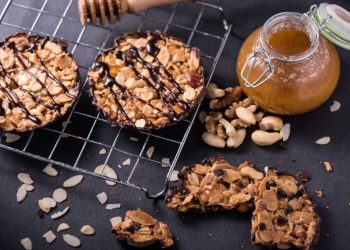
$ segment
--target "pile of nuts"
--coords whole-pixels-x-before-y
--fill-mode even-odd
[[[219,148],[237,148],[242,144],[246,136],[246,129],[257,124],[258,123],[260,129],[253,132],[251,136],[254,143],[260,146],[266,146],[271,145],[281,140],[285,141],[289,139],[290,127],[289,123],[284,125],[281,118],[274,116],[268,116],[264,117],[265,113],[254,103],[252,99],[248,98],[241,100],[242,96],[242,91],[241,87],[229,87],[225,89],[221,89],[217,84],[210,83],[207,88],[207,97],[210,101],[209,104],[210,112],[201,111],[199,115],[200,123],[205,124],[206,132],[202,133],[202,138],[205,143],[211,146]],[[223,110],[225,112],[219,112]]]

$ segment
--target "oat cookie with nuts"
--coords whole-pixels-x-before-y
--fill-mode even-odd
[[[264,178],[264,173],[258,170],[250,163],[246,162],[237,167],[231,165],[223,159],[219,157],[212,157],[205,160],[201,163],[183,167],[178,176],[179,180],[169,190],[165,198],[167,207],[180,212],[194,211],[201,212],[211,212],[225,210],[238,209],[238,211],[245,212],[248,210],[256,191],[254,182]]]
[[[66,113],[76,100],[79,92],[79,83],[78,66],[71,54],[67,52],[67,44],[64,42],[50,39],[35,35],[29,36],[23,32],[10,36],[0,43],[0,130],[22,132],[38,128],[43,127],[61,117]]]
[[[122,127],[130,127],[144,131],[157,129],[172,125],[184,118],[202,101],[205,93],[203,70],[200,60],[200,54],[199,49],[187,46],[183,41],[167,36],[159,31],[128,34],[116,40],[114,47],[99,54],[93,67],[89,70],[88,75],[95,106],[102,110],[111,122]]]
[[[252,238],[254,243],[272,247],[276,247],[282,249],[287,249],[294,246],[300,249],[309,249],[317,240],[319,232],[319,218],[317,214],[313,203],[310,196],[306,192],[304,186],[293,176],[288,174],[280,173],[270,168],[263,179],[257,183],[258,192],[254,202],[255,208],[253,212],[252,225]]]
[[[113,228],[113,232],[115,233],[116,237],[119,241],[124,241],[130,246],[140,248],[162,249],[170,247],[174,244],[173,238],[171,233],[167,225],[157,220],[147,213],[141,210],[131,210],[126,213],[124,220],[119,223]]]

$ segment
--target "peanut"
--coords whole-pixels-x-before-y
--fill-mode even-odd
[[[267,116],[263,118],[259,124],[260,129],[265,131],[270,130],[279,131],[281,130],[283,126],[283,122],[281,118],[274,116]]]
[[[214,147],[220,148],[224,148],[225,146],[225,140],[221,138],[217,135],[212,133],[206,132],[205,131],[202,135],[202,140],[208,145]]]
[[[271,145],[282,139],[280,133],[276,132],[268,132],[261,130],[257,130],[252,133],[251,137],[255,144],[259,145],[260,146],[266,146]]]

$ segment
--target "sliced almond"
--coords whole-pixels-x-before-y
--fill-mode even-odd
[[[114,217],[110,219],[111,224],[113,228],[122,221],[122,218],[119,216],[115,217]]]
[[[51,219],[55,219],[59,218],[63,216],[69,211],[69,207],[66,207],[64,210],[57,212],[51,215]]]
[[[97,194],[96,196],[101,204],[105,204],[107,202],[108,198],[107,194],[104,192]]]
[[[100,155],[103,155],[107,153],[107,150],[104,148],[102,148],[99,152]]]
[[[40,210],[41,210],[47,214],[50,212],[51,208],[44,205],[43,201],[42,200],[41,198],[38,202],[38,203]]]
[[[58,226],[57,231],[58,232],[60,232],[68,229],[71,227],[66,223],[62,223]]]
[[[135,142],[139,141],[139,139],[135,137],[130,136],[129,138],[130,140]]]
[[[52,176],[53,177],[58,175],[58,171],[54,168],[53,169],[53,165],[51,163],[47,165],[43,168],[43,172],[47,174],[48,176]]]
[[[21,243],[24,248],[24,249],[28,250],[32,250],[32,242],[30,238],[29,237],[25,237],[27,238],[24,238],[20,241]]]
[[[18,190],[16,194],[17,202],[21,203],[25,198],[27,194],[27,193],[26,189],[24,185],[21,185]]]
[[[332,164],[331,166],[330,162],[326,162],[328,161],[324,162],[324,166],[327,172],[332,172],[333,171]]]
[[[285,123],[287,124],[284,124],[280,132],[280,134],[282,138],[283,141],[287,141],[288,140],[290,136],[290,132],[291,126],[289,123]]]
[[[150,158],[151,158],[154,152],[154,148],[155,150],[154,146],[152,146],[148,148],[146,152],[147,157]]]
[[[34,190],[34,186],[29,184],[22,184],[22,186],[24,186],[27,192],[32,192]]]
[[[18,181],[19,179],[22,183],[31,185],[32,183],[33,185],[33,180],[31,178],[29,174],[25,173],[20,173],[17,175]]]
[[[116,179],[118,178],[116,172],[112,168],[107,165],[102,165],[104,164],[97,166],[94,171],[96,173],[102,175],[107,176],[111,178]],[[106,183],[111,186],[117,185],[116,184],[115,182],[106,180]]]
[[[179,171],[175,170],[174,170],[171,175],[169,181],[174,182],[178,180],[179,178],[178,177]]]
[[[166,167],[170,165],[170,158],[162,158],[161,162],[165,165],[162,166]]]
[[[131,164],[131,159],[129,158],[125,160],[122,164],[124,166],[130,166]]]
[[[68,234],[63,234],[63,240],[69,245],[73,247],[79,247],[81,243],[79,238],[76,237],[72,235]]]
[[[107,204],[106,207],[107,210],[111,210],[116,209],[121,207],[121,204],[120,203],[116,203],[114,204]]]
[[[330,107],[330,112],[334,112],[338,111],[341,107],[341,103],[338,101],[333,101],[333,103]]]
[[[45,239],[50,245],[56,238],[56,236],[51,230],[47,232],[43,235],[43,239],[44,237]]]
[[[74,187],[78,185],[82,182],[83,178],[83,175],[78,175],[74,176],[68,179],[63,183],[63,187],[70,188],[70,187]]]
[[[67,192],[62,188],[57,188],[53,193],[53,199],[58,203],[60,203],[66,200],[67,198]]]
[[[321,139],[316,140],[316,142],[314,143],[321,145],[325,145],[329,143],[330,141],[330,137],[326,136],[324,137],[319,138]]]
[[[21,137],[18,135],[17,134],[5,133],[6,140],[4,141],[7,143],[12,143],[18,141]]]
[[[38,202],[40,209],[46,213],[49,213],[52,208],[56,207],[56,201],[50,197],[45,197],[41,199]]]
[[[93,235],[95,232],[94,228],[92,226],[88,225],[85,225],[81,227],[80,232],[85,235]]]

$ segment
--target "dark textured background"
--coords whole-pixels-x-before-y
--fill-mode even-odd
[[[178,214],[168,210],[162,201],[154,202],[146,199],[142,193],[120,186],[110,188],[102,181],[87,176],[79,187],[68,190],[68,201],[59,206],[61,210],[67,204],[72,210],[63,218],[53,222],[50,218],[39,219],[37,215],[37,200],[44,196],[50,196],[55,188],[60,186],[64,180],[73,175],[69,170],[60,169],[60,177],[50,178],[42,174],[42,167],[46,164],[0,149],[0,249],[21,249],[20,240],[27,235],[31,238],[35,249],[64,249],[68,248],[59,234],[55,242],[49,247],[41,235],[50,230],[54,231],[62,221],[71,225],[71,229],[65,232],[78,236],[82,241],[82,249],[120,249],[121,245],[111,236],[109,218],[123,214],[130,209],[141,208],[167,223],[173,232],[176,243],[174,249],[250,249],[260,249],[250,244],[250,215],[238,213],[234,211],[204,215],[191,213],[185,214]],[[205,145],[199,138],[204,128],[196,121],[176,168],[184,164],[199,161],[206,157],[220,154],[225,156],[227,160],[235,164],[248,160],[258,165],[270,165],[294,173],[304,169],[311,173],[312,179],[308,185],[311,192],[320,187],[326,196],[322,198],[314,197],[322,221],[320,243],[315,249],[349,249],[350,241],[349,225],[350,221],[350,190],[348,186],[350,174],[350,156],[348,146],[350,142],[350,105],[348,99],[350,91],[350,52],[338,49],[342,62],[342,70],[339,85],[329,101],[315,111],[299,117],[285,117],[284,121],[292,124],[292,133],[285,151],[276,146],[261,148],[255,146],[248,138],[237,150],[216,150]],[[272,15],[284,11],[306,12],[311,4],[320,1],[288,0],[264,1],[260,0],[236,1],[212,1],[224,8],[228,19],[233,25],[234,31],[245,37]],[[225,86],[236,84],[235,67],[235,60],[242,42],[232,36],[228,41],[214,76],[214,81]],[[15,175],[22,171],[30,173],[35,183],[35,191],[29,194],[24,202],[20,205],[16,202],[15,194],[20,184]],[[4,21],[26,24],[30,27],[33,20],[28,13],[13,8],[11,13],[4,16]],[[119,210],[107,211],[98,202],[95,195],[106,190],[110,202],[121,202],[123,207]],[[145,169],[136,175],[142,182],[162,182],[157,176]],[[80,235],[79,230],[83,224],[90,224],[96,229],[96,235],[91,237]],[[51,0],[48,8],[53,8],[55,12],[62,10],[67,2],[63,0],[57,1]],[[315,145],[314,140],[326,135],[331,137],[331,143],[325,146]],[[335,99],[342,103],[341,111],[329,113],[329,107]],[[40,30],[47,29],[52,33],[52,25],[43,19],[34,29]],[[18,30],[0,24],[1,38]],[[40,8],[42,1],[16,0],[12,1]],[[320,161],[330,161],[334,168],[333,173],[326,173]],[[84,160],[96,166],[102,160],[95,154]],[[71,26],[67,24],[65,36],[77,37]],[[332,1],[349,9],[350,3],[346,1]],[[62,157],[69,157],[69,153],[76,145],[72,145]],[[0,10],[7,1],[0,0]],[[126,32],[131,22],[122,27]],[[44,147],[38,141],[37,148]],[[80,129],[84,129],[86,124],[81,124]],[[92,61],[86,61],[86,66],[90,65]],[[208,18],[208,24],[214,21]],[[169,155],[172,149],[168,146]]]

